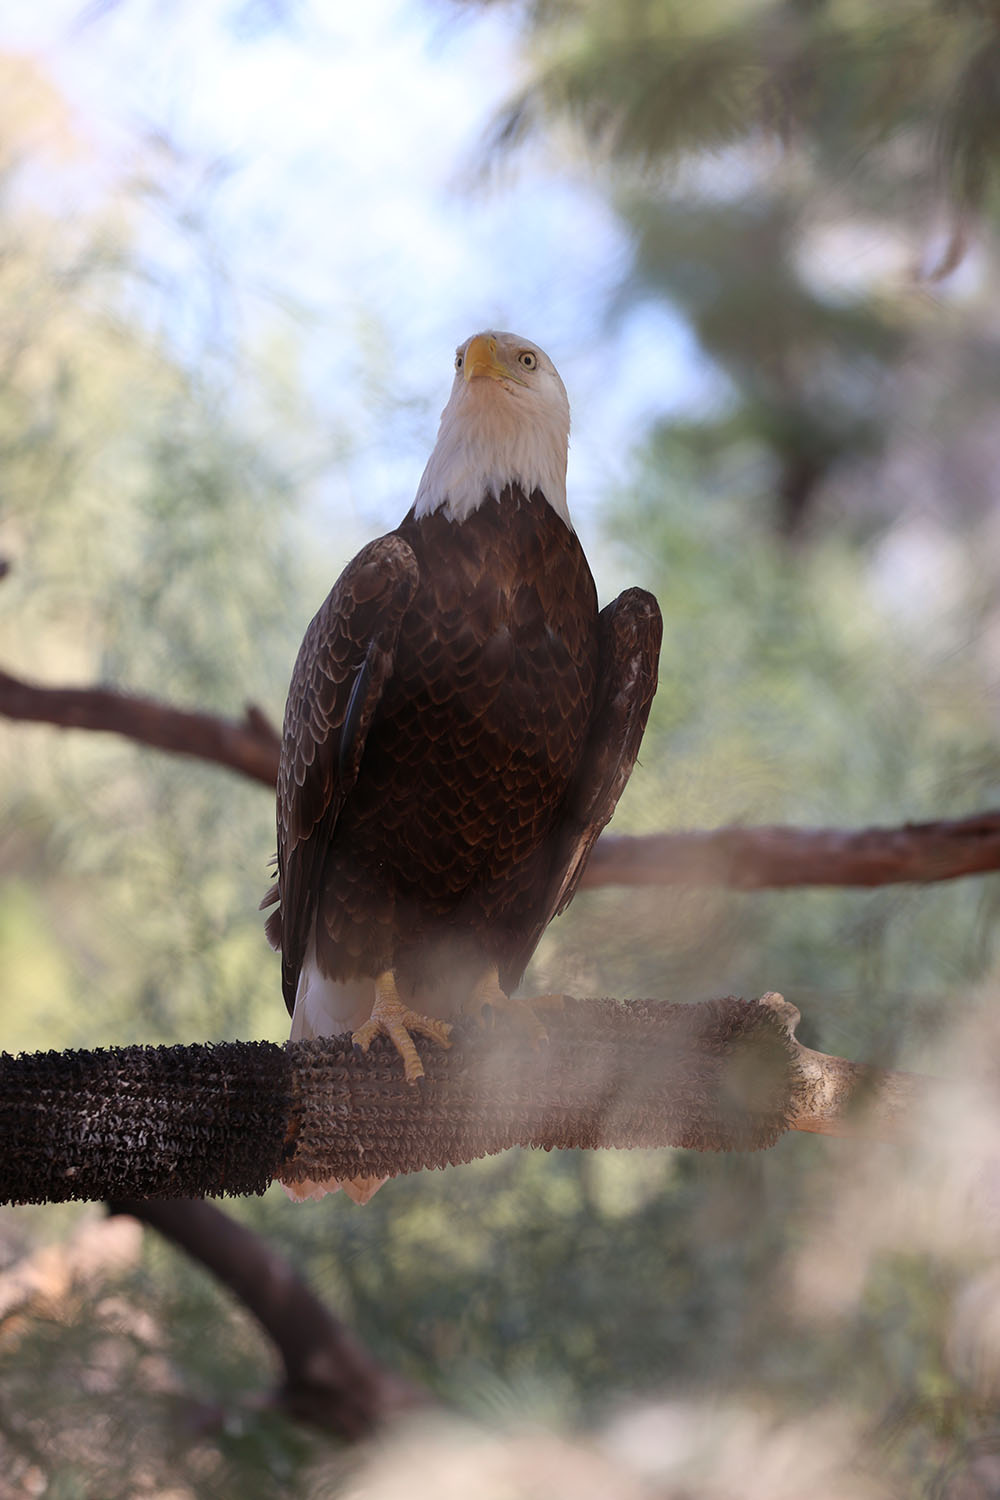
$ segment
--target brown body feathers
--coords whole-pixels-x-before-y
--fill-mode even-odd
[[[348,565],[310,626],[296,662],[287,705],[278,787],[278,881],[268,935],[281,950],[284,998],[291,1011],[307,951],[330,980],[365,979],[391,968],[410,993],[434,991],[445,969],[467,977],[494,963],[506,991],[516,986],[547,923],[571,899],[590,849],[612,813],[634,763],[655,688],[661,626],[657,602],[641,589],[629,590],[599,614],[591,572],[576,536],[538,490],[528,495],[513,483],[458,522],[440,510],[417,518],[412,509],[397,530],[370,544]]]

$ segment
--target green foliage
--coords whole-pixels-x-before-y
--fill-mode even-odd
[[[883,516],[873,462],[892,457],[897,426],[913,420],[915,361],[924,360],[929,303],[911,285],[918,268],[944,276],[959,264],[971,238],[971,218],[992,213],[996,167],[996,21],[989,7],[926,0],[875,9],[844,0],[810,5],[758,0],[693,7],[668,0],[628,0],[613,6],[579,0],[529,7],[525,23],[528,81],[497,122],[493,150],[499,153],[554,127],[586,146],[588,167],[615,202],[633,235],[634,261],[620,289],[619,314],[663,298],[684,314],[720,383],[715,399],[680,417],[676,438],[684,453],[703,458],[695,477],[701,491],[712,483],[712,457],[753,445],[770,475],[761,500],[780,532],[794,536],[817,526],[817,514],[857,523],[857,514]],[[933,352],[927,373],[972,439],[982,381],[967,357],[978,348],[996,365],[996,339],[975,297],[965,316],[933,319]],[[939,504],[962,503],[944,482]],[[945,244],[940,242],[942,210],[949,218]]]
[[[64,1286],[56,1275],[37,1304],[8,1315],[0,1339],[0,1446],[9,1493],[55,1495],[61,1500],[131,1500],[139,1493],[163,1492],[221,1498],[238,1493],[250,1500],[278,1500],[312,1452],[311,1440],[265,1406],[270,1355],[256,1328],[226,1305],[206,1279],[194,1275],[150,1238],[143,1259],[99,1277],[85,1275]],[[205,1339],[207,1325],[220,1330],[220,1337]]]
[[[289,545],[290,480],[275,448],[266,453],[251,439],[248,415],[223,382],[224,374],[248,408],[266,382],[235,349],[217,381],[193,369],[134,309],[147,273],[127,223],[139,205],[115,195],[66,232],[63,219],[23,205],[23,179],[13,172],[0,207],[0,304],[15,310],[0,331],[0,547],[13,566],[0,597],[2,656],[11,669],[48,681],[98,681],[235,717],[252,701],[280,719],[284,675],[309,611],[325,584]],[[276,1017],[256,905],[266,885],[274,816],[260,793],[207,766],[143,755],[122,742],[102,737],[80,742],[29,729],[5,738],[0,758],[0,796],[19,830],[5,865],[35,940],[27,944],[22,920],[8,920],[4,958],[25,988],[5,988],[4,1021],[7,1046],[46,1045],[58,1009],[65,1043],[126,1038],[171,1041],[198,1034],[258,1036],[272,1031]],[[52,977],[61,968],[73,971],[76,1009],[70,1020]],[[41,91],[41,119],[60,118],[58,102]],[[19,885],[27,867],[44,899]]]
[[[933,186],[940,171],[966,201],[980,203],[996,169],[996,18],[988,4],[911,0],[873,10],[852,0],[719,0],[693,8],[673,0],[628,0],[611,7],[594,0],[541,0],[521,12],[532,70],[530,80],[496,122],[496,144],[502,149],[544,126],[551,116],[570,118],[599,151],[660,170],[665,162],[744,143],[767,132],[794,143],[818,162],[853,174],[872,191],[888,176],[912,190]],[[907,132],[909,170],[886,160]]]

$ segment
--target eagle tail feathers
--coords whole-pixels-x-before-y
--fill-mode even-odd
[[[291,1041],[307,1040],[354,1030],[369,1018],[375,997],[374,982],[369,979],[353,981],[334,981],[321,973],[316,963],[314,943],[310,945],[300,976],[295,1002],[290,1037]],[[354,1203],[367,1203],[386,1179],[372,1176],[359,1176],[352,1179],[308,1179],[298,1182],[281,1182],[288,1197],[295,1202],[317,1200],[341,1189]]]
[[[280,907],[270,914],[265,923],[265,936],[273,951],[280,952],[282,947],[282,921]]]
[[[290,1041],[309,1040],[324,1036],[333,1036],[358,1029],[369,1018],[375,999],[374,980],[335,981],[322,974],[316,963],[314,946],[311,944],[301,971],[295,999],[290,1037]]]

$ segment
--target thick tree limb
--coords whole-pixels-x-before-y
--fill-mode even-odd
[[[48,723],[60,727],[115,733],[149,746],[218,763],[272,787],[276,780],[280,738],[261,710],[249,705],[241,723],[206,713],[176,709],[158,701],[105,688],[42,687],[0,672],[0,714],[12,720]]]
[[[245,1305],[277,1348],[286,1377],[276,1402],[291,1417],[333,1432],[351,1442],[363,1438],[393,1416],[429,1403],[429,1397],[400,1377],[378,1365],[284,1259],[260,1237],[211,1204],[197,1200],[152,1201],[122,1200],[108,1204],[111,1214],[129,1214],[152,1227],[207,1268]]]
[[[894,883],[943,881],[1000,869],[1000,813],[986,812],[963,819],[857,830],[811,829],[778,826],[726,827],[708,831],[682,831],[634,837],[606,835],[598,842],[582,881],[584,887],[611,884],[712,886],[744,889],[807,886],[877,886]]]
[[[726,827],[708,831],[680,831],[635,837],[604,835],[596,844],[581,885],[686,885],[750,889],[807,886],[877,886],[890,883],[940,881],[1000,870],[1000,813],[988,812],[964,819],[860,830],[804,829],[785,827]],[[10,719],[114,733],[150,746],[218,763],[273,788],[277,770],[280,736],[259,708],[248,706],[243,722],[234,721],[103,688],[46,688],[0,673],[0,714]]]
[[[464,1162],[510,1148],[679,1146],[716,1151],[765,1149],[789,1129],[893,1139],[932,1087],[930,1081],[851,1063],[802,1048],[792,1033],[799,1014],[775,995],[757,1001],[717,1000],[686,1007],[655,1002],[567,1001],[565,1010],[547,1019],[549,1042],[539,1048],[501,1028],[489,1033],[470,1023],[456,1027],[450,1052],[422,1044],[427,1077],[419,1087],[406,1084],[398,1057],[387,1042],[358,1055],[347,1036],[279,1047],[268,1042],[0,1056],[0,1126],[7,1149],[0,1161],[0,1201],[23,1202],[113,1198],[175,1198],[263,1192],[272,1178],[387,1176]]]

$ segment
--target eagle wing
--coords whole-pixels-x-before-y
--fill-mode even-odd
[[[267,922],[268,938],[282,952],[282,986],[286,1004],[291,1014],[314,915],[324,860],[341,810],[355,783],[372,720],[392,671],[401,623],[418,584],[419,568],[411,547],[392,533],[367,545],[344,570],[306,632],[293,670],[285,714],[277,784],[278,879],[260,905],[281,904]]]
[[[516,985],[550,919],[564,911],[574,896],[593,846],[612,815],[636,761],[656,687],[663,621],[655,597],[645,590],[632,587],[612,602],[599,615],[599,664],[597,692],[591,727],[576,773],[568,789],[554,844],[550,846],[550,871],[546,895],[535,920],[507,966],[506,983]]]

